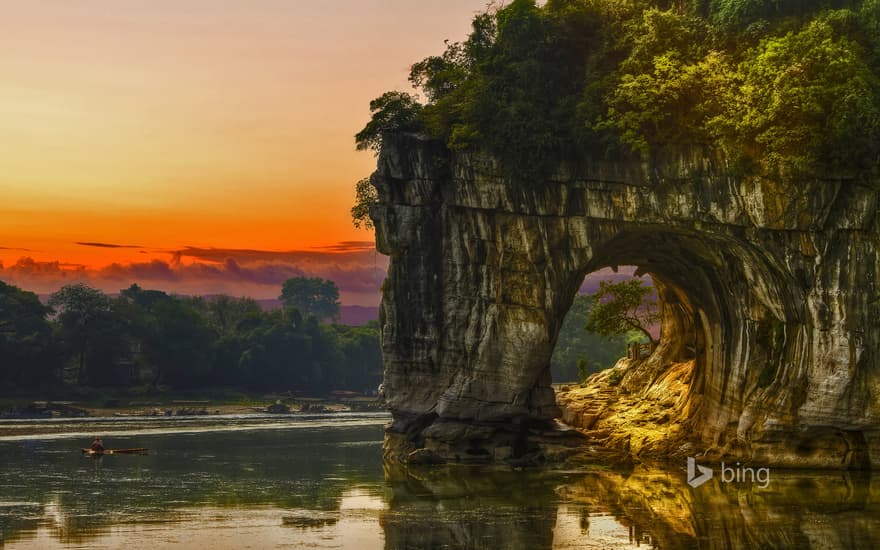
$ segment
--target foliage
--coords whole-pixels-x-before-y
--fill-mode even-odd
[[[592,305],[586,324],[587,331],[608,337],[625,335],[637,330],[653,342],[653,338],[648,328],[660,320],[656,302],[652,297],[654,290],[653,286],[643,284],[642,279],[634,278],[620,282],[602,281],[596,293],[591,295]]]
[[[609,386],[615,386],[619,385],[622,380],[624,376],[624,371],[620,369],[612,369],[608,376],[607,382]]]
[[[11,384],[17,386],[27,386],[42,382],[49,382],[58,376],[54,365],[58,357],[57,350],[52,339],[52,328],[47,318],[52,309],[41,303],[36,294],[24,291],[0,281],[0,359],[0,383]]]
[[[551,373],[553,381],[581,381],[591,374],[613,366],[618,359],[626,355],[626,336],[617,336],[606,338],[586,331],[585,329],[592,302],[587,295],[579,294],[575,298],[562,323],[551,360]]]
[[[333,281],[319,278],[296,277],[287,280],[283,285],[281,294],[279,298],[286,307],[297,309],[305,315],[313,315],[322,320],[327,319],[336,319],[339,314],[339,289]]]
[[[759,0],[708,0],[702,10],[714,21],[721,25],[737,28],[742,28],[760,21],[773,20],[785,17],[804,17],[824,9],[838,9],[852,7],[860,2],[849,0],[803,0],[794,2]]]
[[[356,197],[355,204],[351,209],[351,213],[353,224],[356,228],[360,228],[373,229],[373,223],[370,217],[370,207],[378,202],[378,192],[371,182],[369,178],[363,178],[356,183],[355,190]]]
[[[81,387],[138,385],[147,382],[184,389],[224,386],[263,391],[292,391],[320,394],[335,390],[374,391],[383,377],[378,322],[358,327],[321,324],[316,316],[306,316],[294,307],[264,312],[253,299],[218,296],[203,298],[179,297],[133,285],[121,291],[117,299],[82,284],[66,286],[49,298],[58,313],[52,318],[53,309],[40,303],[37,295],[0,282],[0,381],[9,387],[46,389],[52,383],[62,384],[60,374],[69,363],[74,374],[66,382]],[[332,281],[322,281],[324,287],[339,295]]]
[[[119,322],[111,299],[100,291],[82,283],[65,286],[51,296],[48,303],[58,314],[61,345],[66,356],[76,360],[76,378],[79,385],[88,382],[96,384],[115,381],[114,365],[117,353],[125,347],[122,324]]]
[[[476,16],[470,36],[463,42],[447,42],[443,52],[413,64],[409,79],[428,101],[419,107],[395,91],[370,104],[375,117],[357,137],[360,148],[379,148],[377,128],[418,128],[455,149],[481,149],[497,157],[511,182],[546,181],[558,164],[592,156],[637,153],[650,162],[694,150],[722,154],[739,174],[796,177],[815,174],[870,179],[876,176],[880,154],[880,85],[880,4],[875,0],[812,0],[801,2],[769,2],[762,0],[693,0],[689,3],[654,0],[549,0],[540,7],[532,0],[516,0]]]
[[[357,149],[379,151],[381,144],[381,132],[395,130],[400,131],[415,130],[419,128],[419,116],[422,106],[418,102],[416,97],[405,92],[392,91],[386,93],[370,102],[371,119],[367,124],[355,137]]]
[[[342,325],[332,325],[336,333],[338,347],[344,355],[344,361],[347,366],[340,381],[344,387],[366,391],[375,390],[377,386],[377,381],[382,379],[383,373],[383,368],[379,338],[379,325],[377,321],[370,321],[367,325],[354,327]]]
[[[183,300],[169,297],[169,299],[156,302],[151,309],[151,319],[149,332],[143,342],[143,352],[147,359],[157,367],[155,383],[163,382],[178,387],[187,387],[196,384],[210,372],[211,364],[211,345],[214,340],[214,333],[209,327],[206,321],[190,304]]]
[[[876,141],[863,141],[859,136],[877,136],[880,123],[877,98],[880,82],[862,57],[858,44],[839,34],[826,19],[818,18],[801,30],[763,39],[758,46],[747,51],[737,70],[737,87],[728,92],[739,95],[724,102],[728,112],[719,114],[714,124],[721,130],[732,156],[737,151],[753,151],[753,158],[765,172],[782,170],[805,173],[819,166],[835,172],[864,171],[877,159],[880,149]]]
[[[577,363],[578,379],[581,384],[585,383],[589,375],[588,361],[583,357],[578,359]]]

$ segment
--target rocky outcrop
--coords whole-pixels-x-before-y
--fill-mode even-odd
[[[693,365],[679,408],[686,429],[677,431],[700,450],[777,466],[880,468],[880,271],[877,191],[853,182],[826,180],[788,182],[731,177],[720,162],[710,159],[673,159],[654,167],[632,162],[600,163],[583,160],[577,170],[563,168],[551,179],[521,186],[508,181],[493,159],[474,153],[453,153],[434,142],[412,135],[387,135],[372,179],[380,199],[371,210],[379,251],[391,257],[380,313],[385,374],[384,393],[394,419],[386,433],[386,454],[400,458],[421,447],[452,460],[487,460],[561,451],[573,444],[552,423],[560,414],[550,383],[550,358],[562,320],[586,274],[606,266],[635,265],[659,282],[663,313],[661,344],[641,368],[629,369],[621,385],[642,392],[665,379],[663,370],[690,360]]]

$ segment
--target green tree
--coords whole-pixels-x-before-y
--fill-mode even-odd
[[[596,293],[591,295],[592,305],[585,327],[588,331],[607,337],[624,335],[637,330],[651,342],[655,341],[648,329],[660,320],[656,301],[652,297],[655,289],[649,285],[644,285],[641,279],[634,278],[616,283],[602,280]]]
[[[419,116],[422,108],[416,97],[405,92],[392,91],[386,93],[370,102],[371,119],[363,129],[354,136],[358,150],[372,150],[377,152],[381,146],[381,136],[384,131],[409,131],[418,130],[420,126],[420,120]]]
[[[90,354],[104,357],[104,352],[107,348],[107,339],[112,337],[108,332],[108,325],[111,321],[112,305],[111,299],[102,292],[83,283],[79,283],[65,286],[51,295],[48,305],[57,311],[63,341],[68,354],[75,357],[77,362],[76,380],[78,384],[84,385],[88,378],[87,358]]]
[[[6,383],[21,386],[45,385],[56,378],[60,362],[52,337],[52,330],[47,318],[52,309],[41,303],[37,295],[0,281],[0,379]]]
[[[798,174],[822,172],[853,173],[872,169],[880,152],[877,139],[880,134],[880,111],[878,105],[880,83],[863,58],[860,46],[850,39],[839,34],[828,20],[820,17],[805,26],[802,30],[768,38],[746,53],[746,58],[739,66],[739,86],[728,89],[731,96],[726,103],[727,112],[713,122],[732,155],[752,151],[763,172]]]
[[[365,325],[359,326],[334,325],[333,329],[336,333],[337,344],[344,357],[341,369],[341,376],[336,385],[338,389],[345,389],[365,392],[375,390],[381,382],[383,374],[383,369],[379,333],[379,326],[377,321],[372,321]]]
[[[582,384],[585,382],[589,375],[589,371],[587,359],[582,357],[577,360],[578,381]]]
[[[356,183],[355,190],[355,204],[351,209],[351,213],[353,224],[356,228],[360,228],[373,229],[373,223],[370,217],[370,207],[378,202],[378,193],[374,185],[371,183],[370,178],[363,178]]]
[[[252,317],[261,313],[261,308],[258,302],[252,298],[244,297],[238,298],[225,295],[220,295],[192,301],[191,305],[203,316],[210,327],[219,335],[233,335],[238,331],[239,325]]]
[[[163,382],[180,387],[189,387],[205,382],[211,369],[213,344],[215,340],[215,334],[197,310],[184,300],[170,296],[165,299],[155,302],[150,309],[150,327],[143,343],[143,353],[155,367],[154,385]]]
[[[313,315],[319,319],[336,319],[339,314],[339,289],[333,281],[320,278],[302,277],[287,279],[283,285],[281,294],[279,298],[286,307],[297,309],[306,315]]]

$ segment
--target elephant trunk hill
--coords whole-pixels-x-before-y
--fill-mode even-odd
[[[385,371],[384,393],[394,419],[386,430],[385,455],[404,460],[551,460],[585,447],[598,415],[615,435],[600,442],[634,458],[702,454],[778,466],[867,469],[880,467],[880,274],[877,190],[854,183],[823,178],[788,181],[733,176],[713,158],[679,156],[651,165],[633,161],[583,162],[576,171],[561,165],[550,178],[527,185],[511,183],[492,156],[477,152],[456,152],[416,134],[398,133],[385,135],[373,180],[379,199],[371,208],[379,251],[391,257],[380,313]],[[633,264],[657,283],[662,319],[661,342],[648,358],[620,362],[621,379],[612,384],[602,375],[593,378],[580,405],[568,396],[558,403],[550,380],[550,360],[561,323],[585,275],[602,268]],[[554,420],[563,416],[585,430],[567,430]],[[646,421],[613,422],[637,413]]]

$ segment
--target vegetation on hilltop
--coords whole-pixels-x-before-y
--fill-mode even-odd
[[[474,17],[471,35],[463,42],[446,43],[446,51],[413,64],[409,79],[423,97],[398,91],[385,94],[370,104],[373,118],[355,138],[360,149],[379,149],[384,130],[420,131],[442,141],[451,149],[480,148],[499,158],[513,180],[528,181],[546,176],[561,160],[572,161],[589,154],[637,154],[647,161],[661,161],[671,155],[695,150],[720,155],[737,174],[782,177],[828,175],[867,179],[877,174],[880,144],[880,0],[803,0],[795,3],[754,0],[549,0],[541,7],[533,0],[517,0]]]

